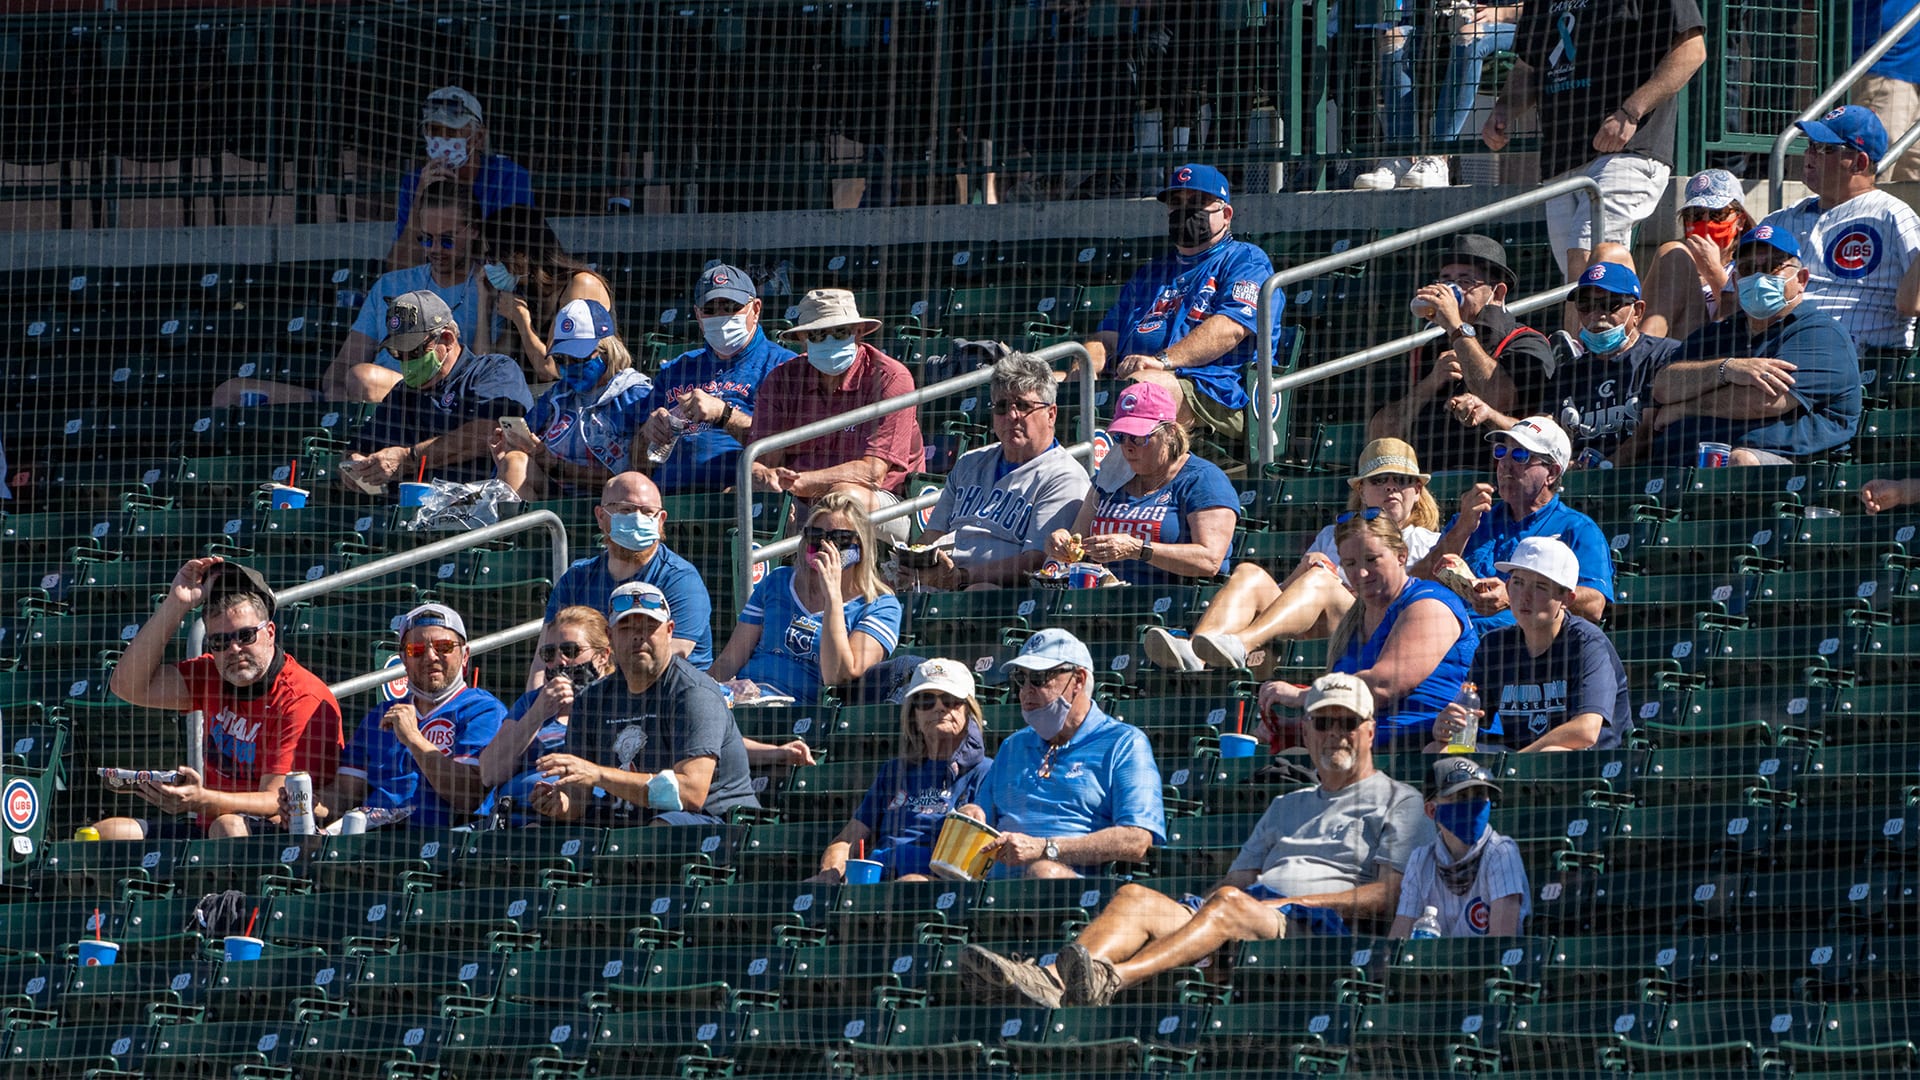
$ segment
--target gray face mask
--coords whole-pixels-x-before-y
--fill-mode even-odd
[[[1034,709],[1022,708],[1022,716],[1027,725],[1034,730],[1043,742],[1050,742],[1059,736],[1073,708],[1072,689],[1047,704]]]

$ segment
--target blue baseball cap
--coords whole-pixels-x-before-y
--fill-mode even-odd
[[[1166,184],[1155,197],[1162,199],[1169,192],[1177,190],[1195,190],[1211,195],[1230,205],[1231,201],[1228,182],[1222,173],[1213,167],[1201,164],[1184,164],[1173,169]]]
[[[1756,226],[1740,236],[1736,245],[1736,254],[1751,243],[1759,243],[1768,245],[1789,257],[1797,259],[1802,255],[1795,236],[1787,229],[1762,223]]]
[[[1017,668],[1039,671],[1048,671],[1066,664],[1091,672],[1094,666],[1089,650],[1078,638],[1062,628],[1047,628],[1039,631],[1027,638],[1019,655],[1003,664],[1002,671]]]
[[[695,292],[695,305],[704,305],[709,300],[717,297],[732,300],[744,305],[758,296],[753,279],[746,271],[732,265],[718,264],[708,268],[701,276]]]
[[[1817,121],[1800,121],[1795,124],[1811,142],[1832,145],[1844,145],[1867,154],[1870,159],[1877,162],[1884,156],[1888,146],[1888,137],[1882,121],[1872,109],[1861,105],[1847,105],[1833,110]]]
[[[1637,300],[1642,297],[1642,286],[1637,274],[1630,268],[1620,264],[1607,262],[1597,262],[1589,265],[1581,274],[1576,285],[1576,291],[1581,288],[1596,288],[1616,295],[1629,296]]]

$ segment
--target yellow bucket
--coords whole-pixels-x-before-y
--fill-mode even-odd
[[[930,865],[931,872],[938,877],[953,880],[979,881],[984,879],[992,864],[992,856],[985,849],[1000,836],[999,831],[969,816],[956,812],[948,812],[934,847]]]

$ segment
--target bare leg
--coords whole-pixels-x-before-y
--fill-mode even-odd
[[[1705,312],[1698,269],[1682,244],[1668,241],[1659,248],[1646,290],[1648,309],[1640,327],[1642,334],[1679,339],[1705,323]]]
[[[114,817],[100,820],[94,826],[99,833],[102,840],[145,840],[145,828],[143,823],[137,819],[122,817]]]
[[[250,835],[246,820],[239,814],[223,814],[208,825],[207,834],[209,838],[242,837]]]
[[[1076,878],[1082,876],[1069,866],[1050,860],[1042,859],[1027,865],[1025,877],[1034,878],[1057,879]]]
[[[1105,908],[1076,939],[1093,957],[1116,963],[1132,958],[1150,943],[1173,934],[1193,918],[1193,914],[1182,904],[1152,889],[1130,883],[1120,888]]]
[[[1577,281],[1591,260],[1591,252],[1586,249],[1570,248],[1565,250],[1566,278],[1569,282]],[[1563,327],[1568,333],[1577,335],[1582,326],[1577,310],[1571,302],[1563,303]]]
[[[1273,602],[1264,608],[1239,635],[1249,650],[1281,636],[1293,638],[1327,636],[1351,607],[1354,597],[1337,576],[1317,564],[1297,576]]]
[[[1129,382],[1151,382],[1159,385],[1170,393],[1177,404],[1177,421],[1190,428],[1194,426],[1198,419],[1187,404],[1177,376],[1171,372],[1158,370],[1139,370],[1129,376]]]
[[[1257,901],[1241,890],[1230,886],[1216,890],[1197,913],[1171,933],[1156,937],[1128,960],[1114,962],[1123,988],[1134,985],[1169,969],[1194,963],[1218,950],[1224,944],[1236,941],[1269,940],[1282,936],[1284,921],[1277,907]]]
[[[1281,588],[1266,570],[1253,563],[1242,563],[1235,567],[1228,582],[1214,598],[1193,628],[1195,633],[1228,633],[1244,637],[1244,630],[1254,622],[1257,615],[1280,598]]]

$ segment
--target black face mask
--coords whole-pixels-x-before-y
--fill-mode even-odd
[[[549,679],[567,677],[577,692],[583,690],[598,680],[599,674],[590,662],[556,668],[549,671]]]
[[[1203,207],[1187,206],[1170,209],[1168,219],[1168,236],[1175,246],[1193,248],[1204,247],[1213,237],[1210,211]]]

